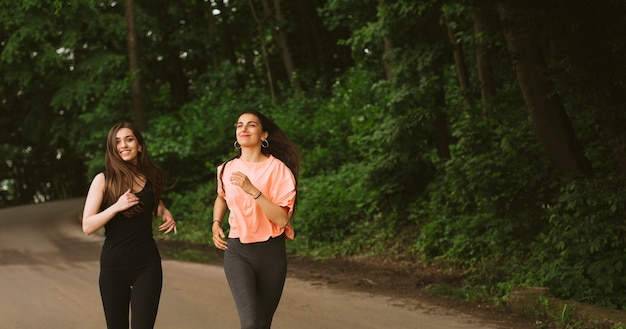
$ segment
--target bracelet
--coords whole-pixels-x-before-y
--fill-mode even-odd
[[[221,220],[213,220],[213,223],[217,223],[216,222],[220,224],[221,226]]]
[[[254,197],[255,200],[259,198],[261,196],[262,192],[260,190],[259,193],[256,197]]]

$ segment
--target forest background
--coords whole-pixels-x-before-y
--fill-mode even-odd
[[[179,232],[172,240],[210,245],[212,206],[216,191],[216,166],[234,155],[234,124],[239,113],[252,107],[273,118],[299,146],[304,160],[299,182],[299,204],[293,223],[298,237],[287,245],[293,255],[323,258],[373,255],[464,269],[467,289],[481,290],[493,299],[502,298],[517,286],[547,286],[556,296],[626,310],[625,222],[626,144],[626,26],[624,1],[504,0],[463,1],[459,0],[320,0],[298,1],[264,0],[99,0],[0,0],[0,207],[85,195],[90,179],[104,167],[104,137],[114,122],[133,121],[145,134],[153,157],[175,187],[163,196],[178,222]]]

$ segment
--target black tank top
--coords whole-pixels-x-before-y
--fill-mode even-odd
[[[141,268],[160,261],[160,256],[154,239],[152,233],[152,223],[153,217],[152,210],[155,209],[154,196],[150,182],[146,182],[144,188],[136,194],[139,199],[142,206],[142,212],[132,217],[127,217],[120,213],[116,214],[105,226],[105,242],[104,242],[100,260],[102,270],[132,270]]]

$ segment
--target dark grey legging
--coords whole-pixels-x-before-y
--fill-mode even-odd
[[[153,329],[156,318],[162,287],[162,269],[160,260],[156,260],[152,265],[137,270],[127,271],[101,271],[99,280],[100,284],[101,296],[104,308],[107,325],[108,329],[125,329],[129,328],[129,305],[132,311],[131,329]]]
[[[272,319],[280,300],[282,293],[286,276],[287,264],[285,245],[285,240],[282,235],[264,242],[244,244],[237,239],[228,239],[228,247],[224,255],[224,267],[226,275],[238,312],[242,329],[267,329],[271,327]]]

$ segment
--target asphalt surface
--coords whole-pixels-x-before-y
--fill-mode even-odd
[[[84,198],[0,209],[0,329],[91,329],[106,328],[98,289],[99,255],[103,238],[96,235],[84,236],[79,225]],[[337,290],[288,277],[281,302],[274,318],[273,329],[379,329],[383,328],[450,329],[503,329],[496,324],[424,303],[403,301],[369,294]],[[193,263],[163,259],[164,283],[156,329],[239,328],[239,324],[235,307],[221,266]]]

